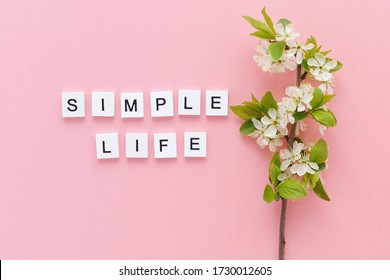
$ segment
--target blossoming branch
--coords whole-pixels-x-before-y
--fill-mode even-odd
[[[335,116],[329,109],[327,105],[335,97],[333,93],[334,73],[342,68],[341,62],[329,57],[330,50],[323,50],[314,37],[310,36],[303,42],[298,41],[300,34],[294,31],[294,25],[287,19],[279,19],[275,25],[263,7],[262,14],[265,22],[247,16],[243,17],[257,30],[250,34],[260,39],[256,49],[257,54],[253,58],[262,71],[270,73],[283,73],[287,70],[297,70],[297,77],[295,85],[288,86],[284,91],[286,95],[278,102],[270,91],[266,92],[259,101],[252,93],[252,101],[244,101],[241,105],[231,106],[231,110],[244,121],[240,128],[241,133],[255,138],[257,143],[262,149],[266,147],[274,153],[269,166],[269,178],[270,184],[265,185],[263,199],[269,203],[282,200],[282,209],[280,227],[279,250],[279,258],[284,260],[284,247],[285,243],[284,232],[287,200],[295,200],[306,196],[308,191],[312,191],[320,198],[329,201],[330,199],[324,188],[324,182],[321,171],[327,168],[328,148],[325,140],[320,139],[312,145],[304,142],[298,136],[307,129],[305,119],[310,118],[319,124],[320,133],[324,135],[325,129],[335,126],[337,122]],[[287,147],[283,147],[286,142]]]

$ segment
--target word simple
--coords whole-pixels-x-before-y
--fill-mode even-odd
[[[151,113],[151,117],[170,117],[174,116],[174,100],[172,91],[151,91],[149,96]],[[144,117],[144,92],[121,92],[120,97],[121,118],[140,118]],[[205,95],[205,112],[207,116],[228,116],[228,90],[206,90]],[[178,93],[177,111],[179,115],[201,115],[201,90],[179,90]],[[62,92],[62,115],[64,118],[73,117],[85,117],[85,96],[84,92]],[[102,92],[94,91],[92,94],[92,116],[97,117],[111,117],[115,116],[115,92]]]
[[[98,159],[120,158],[118,133],[105,133],[103,134],[96,134],[96,151]],[[154,133],[154,158],[176,158],[177,156],[176,133]],[[127,158],[148,158],[148,133],[126,133],[125,137],[126,155]],[[206,132],[184,132],[184,157],[206,157]]]

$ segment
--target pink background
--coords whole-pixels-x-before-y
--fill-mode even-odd
[[[95,119],[91,117],[91,90],[143,90],[147,96],[150,90],[177,90],[182,88],[211,89],[229,89],[231,106],[249,98],[251,90],[258,95],[269,89],[281,98],[285,86],[294,84],[294,73],[270,76],[260,71],[252,59],[257,39],[247,35],[253,30],[240,16],[244,14],[260,18],[260,8],[265,5],[273,19],[286,17],[293,21],[303,40],[311,33],[327,48],[333,49],[332,56],[344,62],[344,69],[336,75],[336,97],[330,106],[338,117],[338,127],[328,130],[325,137],[330,147],[329,168],[325,175],[326,187],[332,199],[330,203],[319,200],[311,193],[308,198],[288,204],[286,259],[390,259],[390,187],[389,183],[390,163],[388,121],[390,100],[387,55],[390,42],[387,21],[390,2],[386,0],[360,1],[289,1],[143,0],[123,1],[51,0],[29,1],[1,0],[0,5],[0,132],[1,157],[0,162],[0,259],[272,259],[277,257],[278,222],[281,203],[266,204],[262,199],[263,186],[267,183],[267,168],[271,153],[260,149],[253,140],[238,133],[240,122],[233,114],[221,118],[205,117],[203,104],[201,117],[176,116],[164,119],[150,119],[149,98],[146,99],[146,118],[121,120],[118,110],[115,118]],[[171,160],[129,160],[124,157],[124,132],[149,132],[151,142],[153,132],[178,132],[178,158]],[[61,114],[61,94],[62,90],[82,90],[86,92],[87,116],[83,119],[62,119]],[[101,132],[119,132],[121,159],[97,161],[95,153],[94,135]],[[208,157],[204,159],[184,159],[183,154],[183,133],[187,131],[208,131]],[[316,128],[304,136],[308,139],[318,137]]]

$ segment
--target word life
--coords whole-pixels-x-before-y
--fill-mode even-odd
[[[120,97],[121,118],[140,118],[144,117],[144,96],[143,92],[121,92]],[[174,104],[172,91],[152,91],[150,94],[150,111],[152,117],[170,117],[174,116]],[[205,112],[206,116],[228,116],[228,91],[224,90],[207,90],[205,93]],[[62,92],[62,114],[63,118],[85,117],[85,96],[84,92]],[[178,90],[178,98],[177,111],[179,115],[200,115],[201,111],[201,99],[202,95],[200,90]],[[92,92],[92,117],[115,117],[115,92]],[[96,135],[96,154],[98,159],[116,158],[120,157],[119,148],[119,141],[117,133],[101,133]],[[176,137],[176,133],[154,133],[154,158],[172,158],[177,157]],[[148,158],[148,137],[147,133],[126,133],[125,141],[126,143],[126,158]],[[206,157],[206,132],[184,132],[184,157]]]

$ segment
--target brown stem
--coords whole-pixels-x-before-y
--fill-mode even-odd
[[[285,226],[286,220],[287,204],[287,200],[283,198],[282,197],[282,202],[280,219],[279,240],[279,260],[284,260],[285,258],[285,243],[286,245],[285,236]],[[292,148],[295,136],[296,129],[297,123],[294,123],[291,127],[289,136],[288,137],[288,144],[290,148]],[[296,85],[298,88],[300,84],[302,79],[301,72],[301,65],[298,65],[297,70],[297,76]]]

